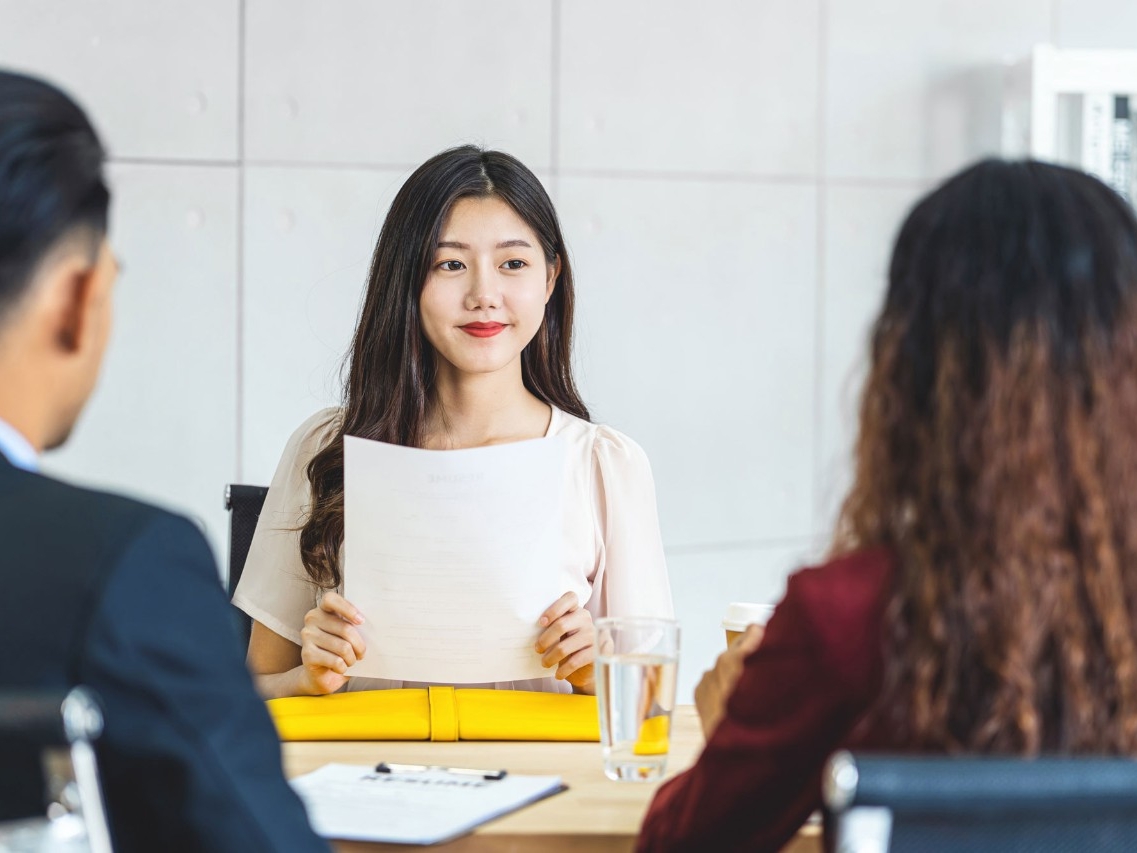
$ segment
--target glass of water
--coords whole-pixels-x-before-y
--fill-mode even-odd
[[[632,617],[597,619],[596,684],[605,775],[610,779],[622,781],[652,781],[663,777],[669,747],[671,715],[675,702],[679,644],[679,626],[674,620]]]

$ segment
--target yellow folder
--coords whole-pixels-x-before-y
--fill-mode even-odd
[[[282,740],[426,740],[599,741],[599,730],[596,697],[584,695],[445,687],[348,692],[319,697],[294,697],[270,700],[266,702]]]

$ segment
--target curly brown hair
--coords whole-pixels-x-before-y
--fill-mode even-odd
[[[835,552],[882,545],[894,552],[897,569],[886,616],[884,685],[871,719],[887,725],[900,748],[1030,754],[1044,752],[1137,753],[1137,304],[1137,225],[1131,208],[1109,188],[1085,174],[1050,164],[992,161],[977,164],[948,181],[913,208],[896,241],[885,304],[873,331],[871,370],[863,393],[854,485],[843,506],[835,539]]]

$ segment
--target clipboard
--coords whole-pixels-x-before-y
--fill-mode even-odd
[[[387,770],[358,765],[329,764],[290,782],[304,803],[314,831],[327,839],[427,845],[451,841],[494,819],[568,789],[557,776],[525,776],[496,772],[429,767],[392,771],[397,765],[379,765]]]

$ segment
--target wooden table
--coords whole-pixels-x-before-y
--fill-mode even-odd
[[[508,769],[511,773],[561,776],[569,790],[500,818],[449,844],[430,848],[460,853],[522,851],[632,851],[640,822],[659,783],[616,783],[604,777],[599,744],[586,743],[472,742],[293,742],[284,744],[285,771],[291,778],[332,762],[375,765],[378,761]],[[667,776],[673,775],[693,764],[702,746],[702,736],[693,706],[678,707],[673,718],[673,734]],[[806,827],[786,849],[795,853],[812,853],[822,848],[816,828]],[[341,853],[371,853],[382,850],[408,850],[405,846],[341,841],[334,846]]]

